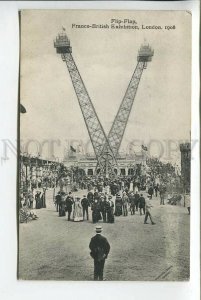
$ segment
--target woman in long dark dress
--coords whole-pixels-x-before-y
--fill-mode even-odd
[[[66,196],[64,192],[62,192],[61,195],[61,203],[59,209],[59,217],[65,216],[66,214],[65,210],[66,204],[65,197],[66,199],[65,195]]]
[[[123,202],[122,204],[122,199],[120,195],[121,194],[117,194],[116,196],[115,205],[115,216],[119,216],[122,215],[122,206]]]
[[[41,207],[41,192],[38,191],[35,196],[36,204],[36,209],[40,209]]]
[[[107,209],[106,207],[107,211],[107,222],[110,223],[114,223],[114,204],[112,200],[111,201],[112,197],[110,195],[107,200],[107,206],[106,204]]]
[[[96,199],[95,199],[92,205],[92,219],[93,223],[97,223],[101,218],[100,209],[100,204],[98,200]]]

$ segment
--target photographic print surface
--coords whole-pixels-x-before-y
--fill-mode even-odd
[[[190,167],[191,149],[190,145],[191,83],[191,13],[186,11],[62,10],[22,10],[20,14],[21,49],[20,58],[20,135],[18,197],[18,278],[25,280],[64,280],[85,281],[96,280],[119,281],[182,281],[189,280],[190,274]]]

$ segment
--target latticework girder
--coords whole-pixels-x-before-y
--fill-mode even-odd
[[[63,61],[65,61],[69,72],[76,95],[84,118],[85,122],[93,147],[98,163],[100,174],[108,176],[114,175],[114,168],[117,168],[117,162],[112,150],[108,142],[106,135],[98,117],[94,107],[85,86],[71,53],[73,49],[70,47],[70,43],[66,35],[64,33],[58,36],[54,44],[55,48],[57,49],[57,53],[60,53]],[[101,156],[103,145],[107,145],[107,153]],[[61,39],[61,44],[59,43]]]
[[[121,103],[118,111],[110,131],[108,135],[108,140],[111,147],[115,156],[115,158],[118,154],[118,153],[124,133],[132,107],[137,90],[140,80],[144,67],[144,62],[138,62],[134,73],[132,77],[122,102]],[[105,144],[102,153],[104,153],[107,147],[107,144]]]
[[[149,45],[142,45],[138,53],[137,61],[138,59],[137,65],[134,72],[132,76],[124,97],[121,103],[112,126],[108,135],[108,143],[105,144],[102,149],[100,160],[102,156],[104,156],[107,151],[108,144],[109,144],[112,149],[114,155],[117,159],[119,149],[122,141],[129,117],[134,101],[138,87],[143,71],[147,66],[147,62],[151,60],[154,53],[152,49],[151,49]],[[97,163],[97,168],[99,167]]]

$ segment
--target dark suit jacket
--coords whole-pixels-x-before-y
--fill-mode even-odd
[[[145,199],[142,195],[139,199],[139,208],[144,208],[145,206]]]
[[[66,200],[66,208],[68,211],[72,211],[72,206],[74,203],[73,198],[70,196],[68,196]]]
[[[90,255],[91,253],[92,258],[99,260],[103,260],[106,259],[109,253],[110,249],[110,245],[106,238],[104,237],[100,234],[96,234],[91,240],[89,246],[89,247],[91,251]]]
[[[60,204],[61,202],[61,195],[57,194],[55,198],[56,200],[56,204]]]
[[[86,208],[90,206],[89,200],[87,198],[83,198],[81,201],[81,204],[83,208]]]

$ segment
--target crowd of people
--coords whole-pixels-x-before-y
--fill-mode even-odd
[[[22,192],[20,195],[20,201],[19,205],[21,209],[24,205],[25,206],[30,209],[35,209],[46,208],[46,189],[39,188],[37,189],[31,189],[26,192]]]
[[[19,200],[19,222],[22,223],[27,223],[27,221],[36,220],[38,219],[38,217],[34,211],[36,209],[46,208],[46,189],[41,189],[43,188],[39,189],[35,189],[29,190],[26,192],[22,192],[20,195]]]
[[[140,215],[146,215],[146,201],[152,199],[153,195],[160,198],[160,205],[165,205],[165,198],[168,204],[175,205],[180,204],[182,196],[180,192],[173,193],[172,187],[176,187],[176,180],[174,168],[169,164],[164,164],[157,160],[151,159],[147,164],[146,175],[142,171],[142,166],[138,165],[132,176],[117,176],[114,178],[107,178],[99,176],[84,176],[77,178],[77,181],[71,183],[70,192],[65,191],[65,181],[62,176],[69,173],[62,169],[58,176],[54,189],[60,187],[60,191],[54,198],[55,204],[60,217],[67,216],[67,220],[73,220],[77,222],[85,220],[89,220],[89,211],[91,211],[92,218],[92,222],[96,223],[100,221],[111,223],[115,223],[115,217],[122,216],[128,216],[128,214],[135,215],[138,210]],[[47,188],[42,187],[29,190],[21,193],[19,207],[21,210],[25,209],[29,211],[46,207],[46,201],[45,197]],[[83,191],[83,197],[75,196],[76,192],[81,190],[88,190],[87,193]],[[186,204],[190,201],[186,200]],[[174,179],[173,183],[170,182]]]
[[[92,223],[97,223],[101,221],[105,223],[115,223],[115,217],[124,216],[135,215],[137,211],[141,215],[145,215],[145,223],[146,225],[148,216],[150,215],[151,223],[154,224],[153,219],[152,221],[150,210],[151,206],[150,201],[152,199],[154,188],[149,187],[146,192],[139,192],[137,187],[135,191],[127,188],[118,190],[115,195],[107,185],[103,187],[102,183],[95,187],[89,186],[87,195],[83,195],[83,197],[79,197],[73,194],[73,192],[66,193],[63,191],[59,191],[55,197],[54,201],[56,209],[60,218],[66,216],[67,220],[77,222],[86,220],[89,221],[89,210],[91,211]],[[155,188],[155,194],[158,195],[159,185],[157,191]]]
[[[92,212],[92,223],[96,223],[101,220],[104,222],[113,223],[114,221],[114,204],[112,200],[112,196],[109,196],[103,193],[99,193],[96,191],[93,192],[91,191],[88,192],[87,196],[85,195],[81,198],[77,196],[74,196],[71,191],[67,194],[59,191],[55,198],[55,203],[56,209],[60,217],[66,216],[68,221],[72,220],[76,222],[87,220],[89,220],[89,208]]]

